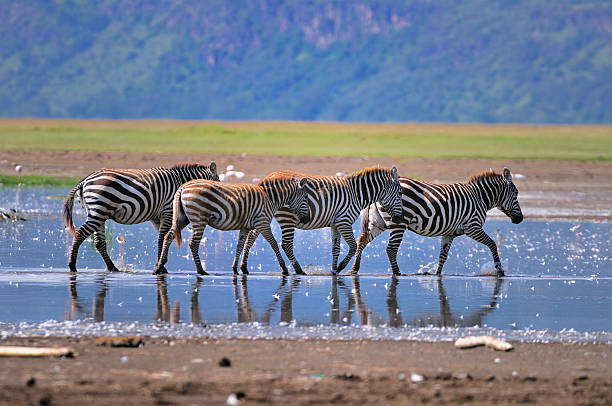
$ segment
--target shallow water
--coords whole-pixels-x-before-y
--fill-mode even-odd
[[[16,207],[29,220],[0,223],[0,335],[57,334],[111,334],[130,333],[179,336],[200,336],[360,338],[443,340],[469,333],[485,333],[529,341],[595,341],[612,343],[612,281],[611,256],[612,224],[526,221],[516,226],[503,219],[488,220],[485,230],[495,239],[501,239],[500,250],[508,278],[481,277],[493,267],[488,249],[462,236],[454,241],[442,278],[411,275],[391,279],[385,251],[387,232],[366,247],[359,278],[328,276],[331,261],[329,229],[296,232],[295,253],[307,272],[317,275],[281,277],[272,250],[260,237],[249,259],[251,276],[234,278],[230,271],[237,233],[207,229],[200,252],[210,276],[197,278],[187,246],[170,249],[168,276],[159,278],[150,275],[156,256],[156,234],[150,224],[124,226],[109,222],[112,259],[126,272],[108,273],[102,269],[103,261],[88,240],[80,248],[77,276],[66,272],[68,240],[60,218],[64,189],[25,188],[18,196],[16,188],[0,189],[0,207]],[[398,261],[404,273],[413,274],[432,269],[438,259],[439,239],[405,234]],[[75,224],[83,222],[81,209],[75,210]],[[280,239],[279,229],[274,226],[275,235]],[[119,245],[118,235],[127,241]]]

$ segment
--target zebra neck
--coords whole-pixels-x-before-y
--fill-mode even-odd
[[[349,177],[348,180],[356,196],[358,204],[360,209],[364,209],[376,201],[376,199],[378,196],[378,191],[373,188],[373,184],[360,176],[356,176],[352,177]]]
[[[498,205],[498,200],[500,192],[500,186],[495,183],[485,181],[481,181],[473,184],[476,190],[476,192],[480,198],[486,210],[490,210]]]
[[[291,192],[288,187],[281,185],[276,185],[262,184],[261,186],[263,190],[268,198],[270,206],[276,211],[281,207],[284,206]]]

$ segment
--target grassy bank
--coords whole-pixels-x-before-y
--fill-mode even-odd
[[[229,122],[150,120],[135,121],[113,120],[74,120],[0,119],[0,149],[7,150],[75,150],[174,153],[196,152],[209,153],[238,153],[284,155],[358,156],[362,155],[400,157],[523,159],[546,159],[608,161],[612,160],[612,126],[562,126],[447,124],[377,124],[282,122]]]
[[[8,175],[0,174],[0,186],[16,186],[20,183],[25,186],[55,186],[59,187],[70,186],[74,186],[79,182],[81,178],[75,177],[57,177],[33,175],[24,175],[21,179],[15,175]]]

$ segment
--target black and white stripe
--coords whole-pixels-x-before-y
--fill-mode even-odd
[[[70,191],[64,203],[63,216],[65,226],[75,237],[70,251],[68,266],[72,272],[76,272],[76,262],[79,247],[85,239],[93,233],[96,248],[104,260],[108,270],[117,270],[106,250],[105,231],[105,222],[110,219],[122,224],[134,224],[150,221],[158,232],[158,258],[161,251],[164,237],[172,225],[172,204],[174,195],[179,186],[192,179],[206,179],[219,180],[214,160],[209,166],[197,164],[183,164],[168,168],[134,169],[101,169],[89,175]],[[75,231],[72,215],[74,197],[79,194],[81,203],[87,214],[86,222]]]
[[[163,248],[154,273],[166,273],[164,266],[167,261],[168,248],[175,237],[180,248],[181,242],[181,229],[191,222],[193,231],[190,246],[197,272],[206,275],[199,257],[198,248],[207,224],[219,230],[240,230],[233,267],[234,273],[237,273],[237,265],[247,234],[252,230],[262,234],[274,250],[284,275],[288,272],[270,227],[271,220],[279,207],[286,206],[303,221],[309,220],[305,186],[308,182],[305,177],[280,175],[266,177],[258,185],[244,184],[224,184],[220,182],[201,180],[191,181],[183,185],[177,190],[174,198],[172,227],[164,239]],[[246,274],[246,260],[243,260],[242,271]]]
[[[357,246],[353,233],[352,225],[358,217],[361,210],[378,201],[386,210],[399,218],[402,212],[399,176],[395,166],[391,168],[373,167],[352,173],[344,177],[310,175],[293,172],[276,172],[268,176],[273,176],[277,173],[289,174],[305,177],[309,180],[307,187],[308,201],[310,208],[310,221],[302,222],[286,208],[279,209],[274,216],[279,223],[282,233],[282,247],[291,262],[296,273],[300,274],[304,273],[293,252],[294,233],[296,228],[307,230],[330,227],[332,235],[332,272],[340,271],[346,266],[355,253]],[[340,240],[341,236],[347,243],[350,249],[346,257],[337,265],[340,248]],[[252,233],[246,242],[242,261],[248,260],[248,253],[256,237],[256,233]]]
[[[524,219],[517,199],[518,191],[512,181],[512,175],[506,167],[502,174],[489,171],[471,177],[467,183],[460,183],[443,185],[424,182],[409,178],[399,178],[402,190],[403,220],[394,222],[381,205],[375,204],[362,211],[362,232],[359,238],[355,261],[351,273],[356,274],[359,269],[362,251],[369,242],[386,229],[390,229],[390,236],[387,248],[387,254],[394,274],[401,274],[397,262],[397,252],[406,229],[421,235],[442,237],[437,274],[441,274],[445,262],[452,242],[455,237],[463,234],[489,247],[493,258],[498,275],[503,275],[503,271],[495,243],[482,229],[488,211],[493,208],[497,208],[504,212],[516,225]]]

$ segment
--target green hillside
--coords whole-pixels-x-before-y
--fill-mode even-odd
[[[197,1],[43,0],[5,1],[0,6],[0,116],[139,118],[190,118],[377,121],[523,122],[528,123],[612,123],[612,3],[608,1],[532,0],[399,1],[395,0],[361,1]]]

